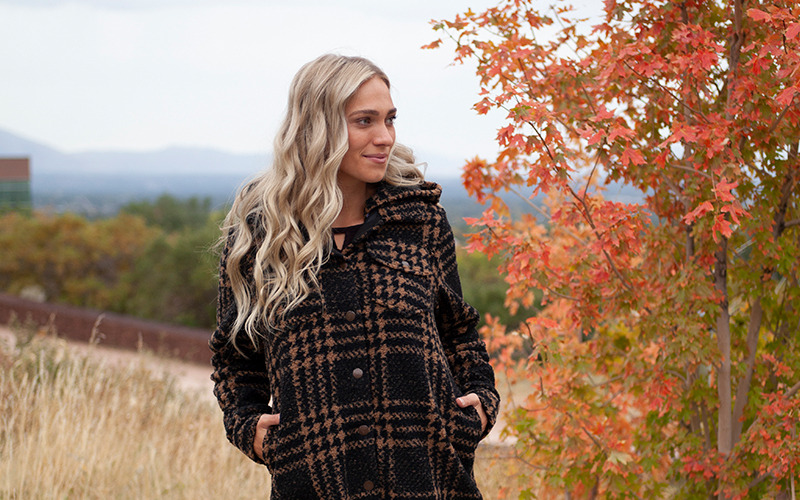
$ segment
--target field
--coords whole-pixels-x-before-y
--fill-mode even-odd
[[[219,410],[207,391],[199,392],[175,377],[153,369],[159,362],[152,354],[138,353],[125,362],[113,359],[100,349],[92,346],[77,350],[64,341],[30,329],[16,329],[14,335],[0,336],[0,499],[107,499],[165,498],[170,499],[267,498],[269,489],[269,477],[265,468],[252,463],[226,441]],[[482,444],[478,451],[476,477],[487,499],[500,498],[507,489],[513,499],[518,465],[507,446]]]

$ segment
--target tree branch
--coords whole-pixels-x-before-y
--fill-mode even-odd
[[[714,180],[712,176],[706,173],[683,165],[669,163],[669,167],[693,173],[701,176],[710,180]]]
[[[525,196],[512,186],[508,186],[508,190],[517,196],[522,200],[528,204],[532,209],[538,213],[543,217],[548,220],[550,220],[550,215],[539,207],[534,204],[529,198]],[[576,233],[568,228],[561,226],[560,225],[559,229],[563,230],[571,236],[580,244],[585,247],[589,244],[587,241]]]
[[[586,219],[593,231],[599,242],[601,237],[592,219],[590,210],[584,199],[581,199],[569,185],[568,190],[575,199],[579,201],[583,208],[583,211]],[[604,248],[602,251],[607,262],[608,262],[615,274],[620,280],[623,285],[627,290],[632,291],[633,287],[622,274],[607,251]]]
[[[680,97],[676,95],[673,91],[659,82],[655,81],[656,86],[671,97],[686,110],[690,112],[695,116],[701,118],[706,123],[711,123],[711,121],[702,113],[694,109],[689,105]],[[655,89],[646,83],[651,79],[642,74],[635,69],[626,61],[622,61],[624,65],[641,79],[644,85],[654,92]]]
[[[672,190],[687,212],[692,209],[686,196],[684,196],[683,191],[678,184],[677,184],[667,176],[664,176],[660,179]]]
[[[546,290],[556,296],[563,299],[578,302],[580,302],[580,299],[567,295],[561,293],[556,291],[549,287],[545,287]]]
[[[781,112],[773,121],[768,130],[767,135],[771,135],[782,120],[788,111],[795,103],[794,97],[784,108]]]
[[[522,200],[529,205],[532,209],[538,213],[547,220],[550,220],[550,215],[539,207],[534,204],[529,198],[525,196],[521,193],[515,188],[511,186],[508,186],[509,191],[518,196]],[[575,238],[578,239],[580,242],[580,238]]]

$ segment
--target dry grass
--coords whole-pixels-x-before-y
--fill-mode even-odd
[[[269,481],[266,470],[251,463],[225,440],[220,413],[209,400],[178,390],[173,381],[153,374],[142,361],[122,367],[106,365],[89,356],[76,355],[60,340],[23,333],[17,335],[16,346],[4,345],[0,353],[0,499],[113,498],[117,499],[170,498],[178,499],[263,498],[267,496]]]
[[[147,354],[140,354],[136,363],[106,364],[97,353],[75,353],[64,341],[19,328],[14,339],[0,339],[0,499],[112,498],[121,499],[165,498],[169,499],[268,498],[269,478],[265,468],[254,464],[226,441],[219,409],[207,396],[180,389],[173,379],[152,372]],[[508,447],[481,444],[476,461],[476,478],[487,499],[517,498],[516,476],[521,472]]]
[[[522,488],[520,481],[521,475],[526,474],[526,467],[514,456],[512,447],[505,445],[492,445],[483,443],[478,447],[475,466],[475,478],[485,499],[489,500],[500,499],[519,499]]]

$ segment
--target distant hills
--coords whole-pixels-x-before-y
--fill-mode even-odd
[[[211,149],[175,147],[149,152],[100,151],[74,153],[64,153],[46,145],[30,140],[0,129],[0,157],[30,157],[31,161],[33,202],[36,208],[49,208],[56,211],[71,211],[90,216],[112,215],[122,205],[132,200],[153,199],[165,193],[181,198],[193,196],[211,198],[213,204],[220,207],[231,201],[237,188],[247,179],[269,164],[269,154],[236,154]],[[455,224],[464,216],[476,217],[483,208],[468,197],[459,179],[453,174],[463,162],[460,158],[445,158],[418,152],[418,157],[430,164],[425,176],[443,185],[442,202]],[[641,194],[632,187],[611,186],[607,195],[620,201],[635,201],[641,199]],[[507,200],[514,211],[529,211],[524,201],[511,197]]]
[[[178,197],[198,196],[211,198],[214,205],[221,206],[230,201],[238,187],[247,179],[268,165],[271,159],[269,154],[235,154],[212,149],[176,147],[150,152],[97,151],[74,153],[64,153],[51,147],[0,129],[0,157],[31,157],[32,191],[35,208],[49,207],[58,211],[74,211],[91,215],[101,215],[115,212],[120,205],[135,199],[150,199],[165,193]],[[427,175],[439,183],[446,183],[459,193],[452,193],[456,198],[467,197],[457,178],[431,175],[432,166]],[[454,173],[463,161],[453,158],[428,158],[428,163]]]
[[[215,204],[223,205],[244,179],[266,165],[269,159],[267,155],[242,155],[201,148],[171,148],[149,152],[97,151],[77,153],[63,153],[49,146],[0,130],[0,156],[7,157],[23,156],[31,158],[31,179],[34,205],[39,208],[50,206],[58,211],[67,210],[104,213],[116,211],[119,205],[134,199],[151,198],[166,193],[179,197],[194,196],[211,197]]]

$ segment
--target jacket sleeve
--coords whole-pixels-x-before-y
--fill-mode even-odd
[[[253,447],[256,425],[261,414],[271,414],[270,399],[270,384],[264,354],[254,346],[246,334],[242,331],[236,336],[236,346],[230,340],[230,334],[237,315],[237,310],[226,268],[231,243],[230,238],[222,253],[220,262],[217,316],[217,327],[211,337],[209,344],[212,354],[214,393],[222,410],[225,429],[228,440],[256,463],[264,463],[254,452]],[[252,272],[252,253],[242,261],[242,271]]]
[[[457,267],[454,237],[444,210],[438,206],[439,213],[433,233],[433,248],[438,265],[439,283],[436,306],[436,320],[442,342],[452,372],[457,384],[464,393],[472,392],[478,395],[488,418],[488,423],[483,435],[487,435],[495,423],[498,414],[500,397],[495,387],[494,371],[490,364],[485,344],[481,339],[476,329],[479,316],[476,310],[464,301]]]

